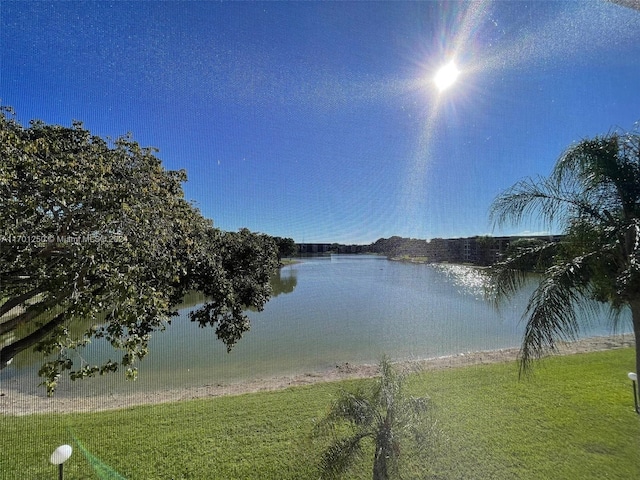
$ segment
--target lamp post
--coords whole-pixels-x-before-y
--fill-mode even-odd
[[[63,463],[71,456],[72,452],[72,446],[64,444],[58,447],[52,454],[50,458],[50,463],[59,466],[59,474],[58,476],[59,480],[63,480]]]
[[[636,385],[637,379],[637,374],[633,372],[629,372],[628,374],[628,378],[632,381],[632,385],[634,398],[634,405],[636,413],[640,414],[640,408],[638,404],[638,396],[637,383]]]

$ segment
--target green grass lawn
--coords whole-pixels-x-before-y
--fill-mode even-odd
[[[435,447],[429,452],[406,452],[404,478],[447,479],[640,479],[640,416],[633,413],[633,398],[627,372],[632,369],[634,352],[631,348],[611,351],[550,358],[537,365],[533,378],[519,381],[515,362],[413,374],[408,385],[412,393],[432,398],[441,433]],[[323,416],[338,389],[355,387],[356,381],[293,388],[282,391],[209,399],[91,414],[52,414],[2,418],[0,460],[1,479],[55,479],[58,471],[47,462],[55,446],[69,442],[75,451],[65,466],[65,479],[117,478],[138,479],[317,479],[316,465],[327,439],[313,439],[310,434],[316,421]],[[371,462],[365,457],[349,478],[370,478]],[[121,476],[99,476],[95,468],[107,471],[106,465]],[[73,437],[93,456],[92,462],[84,456]]]

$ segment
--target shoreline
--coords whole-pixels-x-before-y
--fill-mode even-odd
[[[206,385],[181,389],[171,389],[143,392],[106,394],[81,398],[52,398],[19,392],[15,388],[3,386],[0,392],[0,416],[20,416],[47,413],[84,413],[123,409],[136,406],[178,402],[187,400],[211,398],[285,389],[291,387],[351,379],[372,378],[378,373],[378,366],[370,364],[353,365],[346,363],[324,371],[286,376],[265,377],[226,385]],[[440,370],[470,366],[514,361],[518,358],[519,348],[508,348],[495,350],[468,352],[426,359],[397,362],[403,370],[412,371]],[[568,355],[636,346],[633,334],[622,334],[581,339],[573,342],[559,343],[557,350],[553,355]]]

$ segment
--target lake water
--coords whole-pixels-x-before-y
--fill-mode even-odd
[[[223,384],[257,378],[327,370],[343,363],[376,363],[384,352],[395,360],[420,359],[467,352],[519,346],[524,327],[520,320],[532,287],[526,288],[507,305],[497,311],[483,299],[482,276],[473,268],[454,265],[429,265],[393,262],[383,257],[359,255],[336,255],[328,257],[314,257],[283,268],[275,282],[276,293],[263,312],[250,312],[252,328],[229,354],[212,329],[202,329],[188,319],[189,308],[183,309],[164,333],[157,333],[151,341],[150,354],[139,365],[139,380],[127,383],[120,372],[95,380],[62,383],[57,395],[71,395]],[[2,379],[20,379],[20,390],[34,391],[40,380],[37,376],[37,356],[27,354],[0,373]],[[585,336],[612,334],[603,310],[601,322],[596,322],[585,332]],[[83,355],[89,362],[109,355],[106,346],[97,343],[84,351]],[[630,328],[630,322],[624,319],[620,333]]]

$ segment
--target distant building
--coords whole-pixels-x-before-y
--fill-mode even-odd
[[[447,239],[435,238],[429,241],[395,236],[388,239],[381,239],[369,245],[346,245],[334,243],[305,243],[297,244],[300,255],[336,253],[344,254],[373,253],[383,254],[392,257],[420,257],[429,263],[439,263],[443,262],[456,263],[466,263],[475,265],[488,266],[501,259],[513,241],[521,239],[536,239],[546,241],[556,241],[563,237],[550,235],[538,236],[503,236],[499,237],[487,236],[479,236]]]

